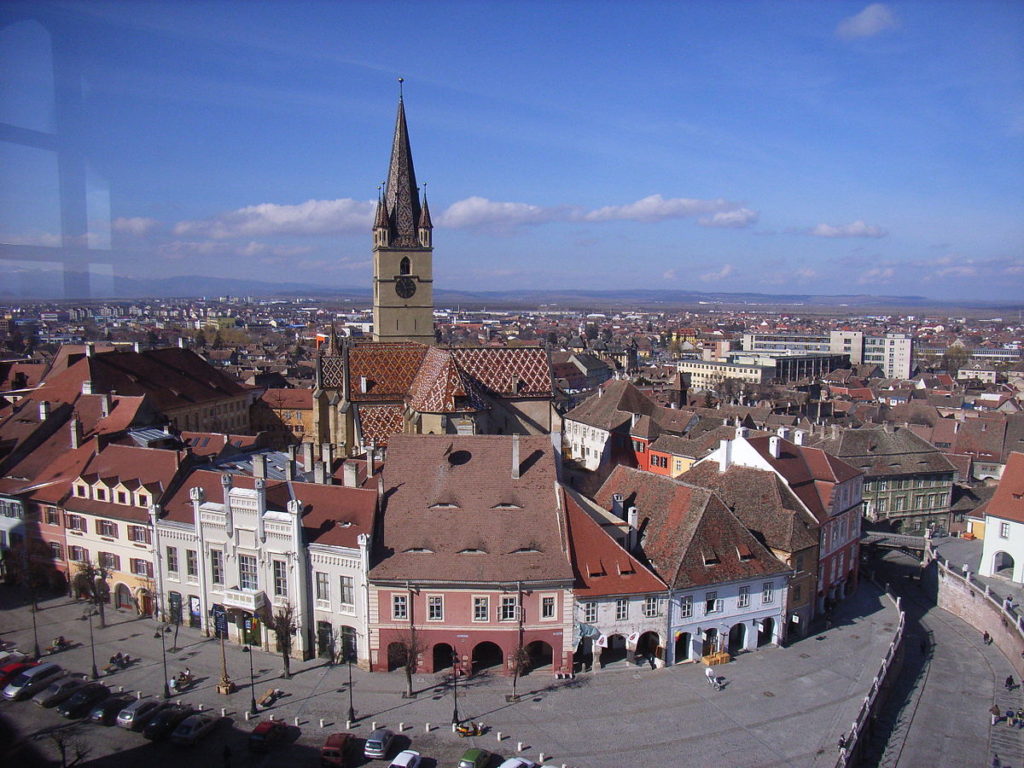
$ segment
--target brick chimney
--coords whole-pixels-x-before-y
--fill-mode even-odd
[[[512,479],[520,479],[520,455],[519,434],[512,434],[512,458],[511,475]]]

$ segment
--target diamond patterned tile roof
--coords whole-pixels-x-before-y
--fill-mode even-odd
[[[508,397],[549,396],[553,395],[553,384],[547,351],[541,347],[495,348],[481,347],[477,348],[455,348],[451,351],[460,368],[482,385],[485,391]]]
[[[353,345],[348,350],[349,399],[354,402],[363,401],[402,400],[410,390],[429,347],[423,344],[412,342],[375,342]],[[362,383],[365,378],[365,391]]]
[[[402,433],[404,426],[403,412],[405,408],[401,405],[375,405],[361,404],[356,406],[356,415],[359,435],[363,444],[373,443],[380,448],[386,446],[390,437]]]
[[[427,353],[414,380],[409,396],[409,404],[415,410],[421,413],[444,413],[483,410],[486,406],[471,379],[462,372],[457,364],[451,351],[432,347]]]

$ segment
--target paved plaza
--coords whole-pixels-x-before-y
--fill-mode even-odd
[[[511,679],[484,674],[459,685],[459,714],[488,724],[486,736],[461,740],[449,731],[454,699],[445,675],[416,675],[416,698],[403,699],[404,673],[372,674],[353,669],[353,699],[359,720],[351,730],[364,737],[374,722],[397,730],[402,722],[411,745],[443,766],[452,765],[465,748],[475,744],[508,756],[518,753],[535,760],[543,753],[547,763],[585,768],[678,764],[729,766],[834,766],[838,737],[849,729],[896,626],[896,609],[867,582],[837,613],[835,626],[784,648],[767,648],[743,655],[718,670],[726,679],[725,689],[717,693],[705,683],[702,665],[686,664],[664,669],[618,665],[560,682],[539,671],[519,680],[520,701],[507,703]],[[295,745],[255,761],[258,765],[314,765],[325,733],[345,729],[344,716],[348,706],[348,668],[327,666],[320,660],[293,663],[293,679],[280,680],[281,657],[257,651],[254,655],[257,696],[270,687],[282,688],[286,696],[260,714],[299,723]],[[245,753],[245,735],[253,726],[243,718],[250,702],[248,656],[230,645],[226,650],[229,673],[241,689],[231,696],[219,696],[214,687],[220,675],[220,644],[184,627],[167,661],[171,674],[189,665],[199,681],[182,699],[226,712],[229,721],[195,751],[220,758],[225,743],[237,757]],[[100,666],[117,650],[139,657],[141,662],[106,679],[111,685],[159,696],[163,674],[159,640],[154,638],[155,622],[109,609],[107,628],[95,630],[96,656]],[[150,745],[135,733],[85,726],[93,744],[89,765],[150,766],[181,761],[182,751],[169,745]],[[91,663],[87,624],[81,620],[82,606],[61,598],[44,602],[37,616],[42,644],[61,632],[77,645],[53,658],[74,671],[88,671]],[[26,703],[3,703],[0,712],[14,723],[21,736],[65,723],[54,712]],[[0,614],[3,639],[31,650],[32,632],[30,611],[8,605]],[[49,754],[53,748],[46,738],[36,744]],[[0,590],[0,598],[10,601],[16,593]]]

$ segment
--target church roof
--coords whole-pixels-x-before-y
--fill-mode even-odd
[[[404,108],[404,101],[400,97],[387,180],[384,195],[391,232],[391,244],[400,247],[418,247],[417,226],[420,220],[421,211]]]

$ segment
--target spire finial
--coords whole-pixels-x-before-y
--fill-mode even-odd
[[[399,76],[398,80],[400,92],[400,101],[402,101],[404,96],[404,90],[403,86],[404,82],[404,78]]]

